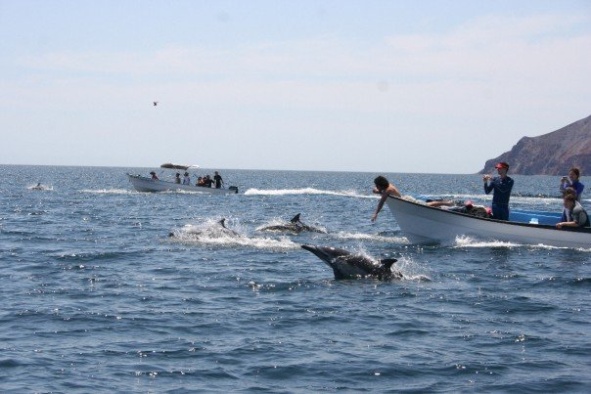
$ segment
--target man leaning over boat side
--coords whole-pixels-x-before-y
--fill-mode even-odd
[[[564,204],[565,210],[562,215],[561,222],[557,223],[556,226],[559,230],[563,227],[590,227],[590,221],[587,213],[582,206],[576,199],[575,191],[574,193],[567,193],[564,198]]]
[[[376,210],[371,220],[374,222],[377,220],[377,217],[387,199],[390,195],[398,197],[402,197],[400,193],[395,186],[388,181],[384,176],[379,176],[374,179],[375,189],[374,187],[373,192],[377,194],[382,194]]]
[[[499,176],[492,178],[489,174],[483,176],[485,194],[488,194],[494,190],[493,194],[492,207],[493,219],[508,221],[509,217],[509,201],[514,181],[507,174],[510,166],[505,162],[500,162],[494,166],[497,170]]]

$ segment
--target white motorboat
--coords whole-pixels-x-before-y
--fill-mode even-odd
[[[393,214],[400,228],[412,243],[454,243],[457,237],[464,236],[474,237],[478,239],[501,241],[522,244],[546,245],[550,246],[580,248],[591,248],[591,228],[567,228],[557,229],[554,225],[542,224],[532,217],[531,223],[503,221],[478,217],[467,214],[430,206],[401,198],[390,196],[386,202]]]
[[[215,188],[180,184],[169,181],[150,179],[152,178],[139,175],[127,174],[129,180],[137,191],[142,192],[157,192],[176,191],[196,193],[207,194],[234,194],[238,193],[238,189],[235,185],[228,188]]]
[[[217,188],[191,185],[183,184],[165,180],[153,179],[151,177],[129,174],[127,174],[129,180],[137,191],[142,192],[166,192],[175,191],[195,193],[206,194],[234,194],[238,193],[238,187],[235,186],[231,186],[227,188]],[[161,168],[169,169],[186,170],[190,168],[199,168],[196,165],[190,166],[167,163],[161,165]]]

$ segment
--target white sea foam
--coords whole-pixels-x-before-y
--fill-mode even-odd
[[[461,248],[481,248],[500,247],[511,248],[523,246],[521,244],[509,242],[492,240],[494,241],[484,241],[480,240],[467,236],[456,236],[454,247]]]
[[[373,234],[359,233],[339,232],[335,234],[335,238],[347,240],[373,241],[389,243],[402,244],[408,244],[409,242],[406,237],[392,237]]]
[[[300,195],[324,195],[348,197],[359,198],[378,198],[372,195],[361,194],[354,190],[332,191],[312,188],[290,189],[260,189],[252,188],[245,191],[244,195],[256,196],[254,195],[271,196]]]
[[[134,191],[129,189],[83,189],[78,191],[81,193],[100,194],[116,194],[120,195],[129,194],[133,194],[138,193]]]
[[[256,237],[234,236],[225,235],[219,236],[213,236],[206,234],[198,235],[188,233],[176,235],[169,239],[173,242],[179,242],[188,245],[216,245],[222,247],[249,247],[257,249],[280,250],[292,250],[299,249],[300,245],[292,241],[286,237],[276,239],[267,237]]]
[[[453,247],[458,248],[506,248],[508,249],[522,247],[526,247],[532,249],[554,250],[569,249],[568,247],[563,247],[540,244],[532,245],[534,244],[523,244],[512,242],[499,241],[495,240],[491,241],[484,241],[465,236],[458,236],[455,240]],[[585,252],[591,252],[591,249],[581,248],[577,248],[577,250]]]
[[[224,229],[219,223],[219,219],[210,219],[199,225],[188,224],[181,228],[173,231],[170,240],[173,242],[178,242],[189,245],[215,245],[223,247],[235,247],[239,246],[260,249],[283,250],[295,249],[299,248],[299,244],[295,243],[286,237],[277,238],[261,237],[250,237],[242,233],[240,226],[234,226],[230,229]],[[228,232],[234,230],[234,234]]]

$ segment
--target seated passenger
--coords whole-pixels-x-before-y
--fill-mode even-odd
[[[204,178],[202,177],[198,177],[197,183],[196,186],[204,187],[205,185]]]
[[[431,199],[427,199],[426,202],[427,205],[433,207],[451,207],[460,206],[464,204],[462,201],[458,200],[449,200],[437,199],[433,200]]]
[[[205,181],[205,186],[211,188],[214,182],[211,178],[210,175],[206,175],[205,178],[204,183]]]
[[[152,171],[151,173],[150,171],[151,177],[152,180],[157,180],[159,179],[154,171]]]
[[[180,173],[176,173],[175,178],[175,183],[177,184],[181,184]]]
[[[484,218],[490,218],[490,214],[487,209],[483,206],[474,205],[472,201],[470,200],[463,201],[459,200],[427,200],[426,202],[428,206],[437,207],[447,210],[471,215]]]
[[[564,199],[564,203],[565,211],[564,211],[560,222],[556,224],[556,228],[569,227],[589,227],[590,223],[588,215],[581,205],[576,199],[575,195],[570,193],[565,195]]]

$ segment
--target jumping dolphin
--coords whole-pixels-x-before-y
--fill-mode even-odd
[[[217,223],[220,224],[222,228],[221,232],[225,235],[234,236],[240,236],[240,234],[235,231],[228,228],[227,228],[225,224],[226,218],[223,218]]]
[[[392,265],[398,260],[394,259],[385,259],[377,261],[373,260],[369,257],[358,254],[352,254],[348,251],[340,248],[316,246],[312,245],[301,245],[302,248],[311,252],[322,260],[333,269],[334,275],[337,280],[344,279],[375,278],[383,280],[403,279],[402,273],[396,270],[391,269]]]
[[[241,235],[239,233],[226,227],[225,223],[226,219],[222,218],[221,220],[216,223],[212,226],[205,228],[191,228],[192,226],[187,230],[183,231],[184,233],[189,235],[198,237],[203,235],[208,237],[213,238],[225,236],[234,237],[238,237]],[[180,233],[170,232],[168,237],[174,237],[179,236]]]
[[[322,233],[326,233],[326,230],[316,227],[311,226],[303,223],[300,219],[300,212],[291,219],[289,223],[287,223],[276,225],[266,226],[259,229],[261,231],[274,231],[291,232],[297,234],[305,231],[310,232]]]

